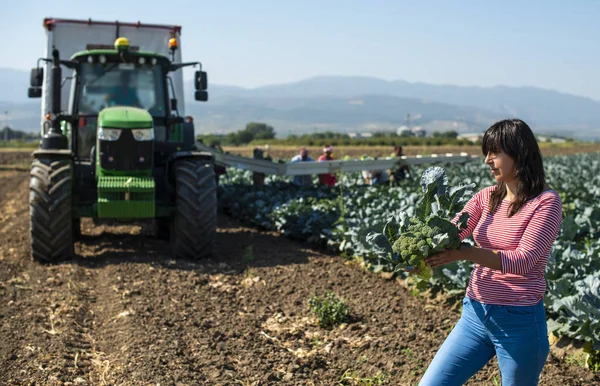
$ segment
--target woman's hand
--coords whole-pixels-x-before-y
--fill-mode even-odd
[[[444,265],[461,259],[460,254],[460,250],[445,250],[437,254],[429,257],[424,260],[432,269],[442,265]]]
[[[416,267],[408,266],[404,268],[404,271],[408,272],[410,274],[417,274],[421,271]]]

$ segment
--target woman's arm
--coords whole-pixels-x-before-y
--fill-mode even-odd
[[[425,260],[427,264],[433,268],[459,260],[465,260],[506,273],[524,275],[533,269],[543,257],[547,256],[560,229],[562,218],[562,208],[560,200],[557,196],[552,196],[545,199],[537,209],[523,234],[518,246],[515,250],[492,250],[474,247],[470,248],[462,247],[458,250],[446,250]]]
[[[562,221],[562,205],[558,194],[545,197],[536,210],[529,222],[522,236],[518,246],[515,250],[504,250],[499,252],[502,263],[502,272],[514,274],[523,275],[531,271],[542,259],[546,259],[549,255],[551,248],[559,233]]]
[[[467,224],[467,228],[460,231],[459,236],[460,240],[462,241],[467,237],[472,234],[481,217],[483,210],[483,205],[481,201],[482,193],[484,191],[479,191],[468,201],[463,208],[463,210],[456,214],[454,218],[451,222],[456,225],[461,215],[465,212],[469,214],[469,219]]]
[[[465,260],[496,270],[502,270],[502,259],[499,251],[480,248],[478,247],[462,247],[458,250],[447,250],[426,259],[427,264],[432,268],[436,268],[436,267],[460,260]]]

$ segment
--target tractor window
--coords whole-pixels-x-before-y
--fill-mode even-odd
[[[151,115],[165,117],[166,102],[163,84],[163,72],[160,66],[126,64],[122,63],[83,63],[79,75],[78,112],[81,114],[96,115],[104,108],[114,106],[131,106],[143,108],[149,111]]]

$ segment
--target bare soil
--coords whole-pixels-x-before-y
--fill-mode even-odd
[[[414,296],[397,282],[368,272],[340,257],[317,251],[273,233],[258,231],[225,216],[219,217],[216,259],[191,261],[172,259],[167,242],[155,239],[146,225],[96,226],[87,220],[82,223],[83,239],[76,244],[77,257],[55,265],[39,264],[29,258],[28,171],[0,171],[0,385],[356,385],[363,384],[416,385],[427,365],[459,316],[459,304],[440,297],[428,299]],[[308,310],[307,301],[312,294],[323,295],[328,288],[343,297],[352,311],[348,322],[330,331],[320,328]],[[600,377],[553,352],[544,370],[540,386],[600,385]],[[468,384],[493,385],[499,375],[495,360],[481,370]]]
[[[27,151],[0,151],[0,170],[20,169],[24,169],[30,165],[33,158],[31,154],[33,150],[29,150]]]

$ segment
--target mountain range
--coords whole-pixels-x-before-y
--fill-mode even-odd
[[[537,133],[571,137],[586,140],[600,140],[600,102],[584,97],[533,87],[475,87],[413,83],[401,80],[389,81],[371,77],[319,76],[291,83],[265,86],[251,89],[233,86],[209,84],[209,103],[194,102],[192,81],[186,81],[186,115],[193,115],[197,133],[237,131],[251,121],[265,122],[274,126],[279,136],[319,131],[366,132],[380,130],[394,130],[408,122],[410,126],[419,126],[429,131],[483,132],[492,122],[509,117],[518,117],[528,122]],[[0,117],[8,110],[9,126],[20,130],[37,131],[39,126],[40,108],[39,100],[27,100],[29,72],[21,70],[0,68]],[[6,123],[0,120],[0,126]]]

